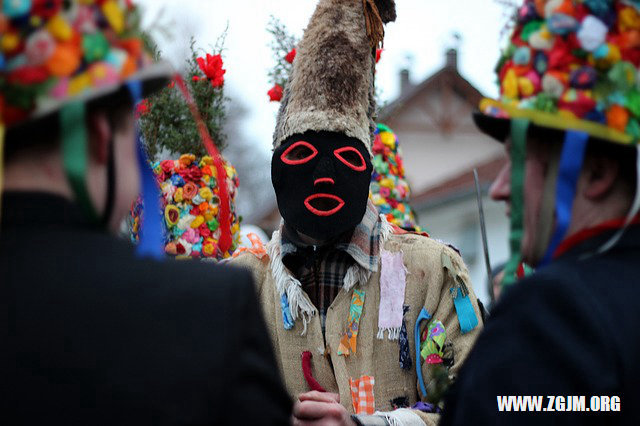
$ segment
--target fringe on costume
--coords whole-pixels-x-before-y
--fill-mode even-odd
[[[273,233],[272,239],[267,248],[268,254],[270,258],[270,265],[275,283],[280,296],[286,294],[288,299],[291,316],[294,321],[301,317],[303,322],[303,330],[301,335],[305,335],[307,330],[307,325],[313,316],[317,313],[316,309],[304,293],[301,287],[301,283],[289,273],[282,261],[280,254],[280,230]]]
[[[283,264],[281,256],[281,234],[279,230],[275,230],[267,247],[267,251],[270,261],[270,266],[277,290],[281,297],[286,294],[289,304],[291,316],[294,321],[301,317],[303,321],[303,330],[302,335],[306,335],[307,325],[313,316],[317,314],[317,310],[305,294],[301,287],[301,283],[293,276]],[[370,279],[372,272],[356,263],[348,269],[343,282],[343,289],[348,292],[356,285],[365,285]],[[393,231],[393,226],[389,223],[384,215],[380,215],[380,247],[382,247]],[[398,331],[389,332],[389,336],[393,336],[397,339],[401,330],[398,327]]]
[[[376,338],[380,340],[384,339],[384,333],[388,331],[388,337],[387,335],[388,340],[397,340],[399,339],[401,327],[398,327],[394,328],[379,328],[377,334]]]

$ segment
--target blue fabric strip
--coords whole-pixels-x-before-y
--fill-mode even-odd
[[[160,195],[153,172],[150,167],[148,159],[142,144],[139,126],[140,125],[136,124],[137,153],[141,179],[142,199],[144,210],[144,214],[139,233],[139,242],[136,253],[140,257],[149,257],[159,260],[165,259],[164,249],[163,228],[162,222],[163,218],[160,202]],[[142,99],[142,85],[140,81],[127,82],[127,86],[134,104],[137,105]]]
[[[422,365],[420,351],[420,325],[422,321],[428,320],[432,317],[424,307],[423,307],[416,321],[415,327],[414,338],[415,347],[416,355],[416,369],[418,380],[423,397],[424,399],[427,395],[427,392],[422,373]]]
[[[462,334],[466,334],[475,328],[478,324],[478,320],[474,309],[468,294],[464,296],[462,289],[458,287],[450,290],[456,293],[454,299],[454,304],[456,311]]]
[[[589,136],[587,133],[573,130],[567,130],[560,161],[556,195],[556,224],[554,233],[549,246],[540,266],[544,266],[550,262],[556,249],[565,237],[571,218],[572,212],[572,208],[575,197],[577,183],[583,163],[586,148]]]
[[[295,322],[292,317],[289,302],[286,293],[281,296],[281,307],[283,319],[284,327],[285,330],[291,330],[295,326]]]

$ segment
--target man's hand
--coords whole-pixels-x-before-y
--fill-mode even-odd
[[[340,398],[338,394],[311,391],[300,395],[294,406],[292,420],[293,426],[356,426],[347,411],[340,403]]]

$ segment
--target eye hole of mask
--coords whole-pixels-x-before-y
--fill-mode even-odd
[[[352,147],[344,147],[334,151],[334,155],[344,164],[348,167],[356,171],[360,172],[366,170],[366,163],[362,155],[356,148]]]
[[[304,164],[314,158],[318,153],[317,149],[312,145],[305,141],[298,141],[293,144],[285,150],[281,156],[281,159],[285,164],[294,165]]]

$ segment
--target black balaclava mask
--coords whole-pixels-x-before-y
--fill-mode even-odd
[[[274,151],[271,166],[272,181],[275,191],[279,210],[287,225],[295,230],[316,240],[325,241],[350,230],[360,223],[366,211],[372,167],[369,153],[361,141],[355,138],[348,137],[341,133],[308,131],[303,134],[297,134],[288,138]]]

